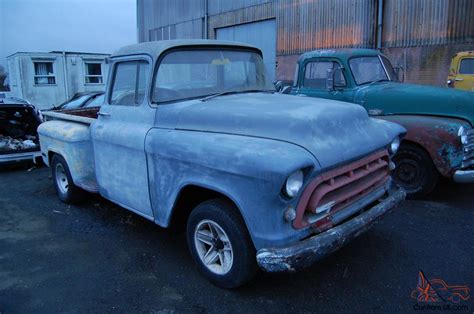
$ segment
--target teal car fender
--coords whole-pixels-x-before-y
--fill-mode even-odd
[[[461,167],[464,156],[462,144],[458,135],[458,129],[462,126],[468,129],[469,125],[466,121],[459,119],[431,116],[399,115],[385,115],[378,118],[388,121],[398,123],[407,129],[407,134],[404,139],[405,142],[411,142],[421,146],[425,149],[432,159],[433,163],[441,175],[445,177],[452,177],[455,171]]]

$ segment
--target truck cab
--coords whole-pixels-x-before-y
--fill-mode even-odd
[[[474,51],[464,51],[456,54],[452,59],[449,71],[447,82],[447,86],[451,88],[459,89],[474,92]]]
[[[233,42],[198,40],[179,40],[144,43],[122,48],[111,56],[109,77],[104,104],[100,107],[44,113],[49,120],[38,128],[43,159],[51,168],[53,181],[58,197],[67,204],[87,199],[87,192],[97,193],[117,204],[165,228],[174,226],[185,230],[191,254],[200,272],[213,283],[223,288],[233,288],[246,283],[256,274],[257,266],[268,272],[292,272],[311,265],[366,230],[405,198],[405,192],[391,181],[390,173],[393,169],[392,159],[406,130],[397,124],[371,119],[362,107],[349,103],[284,95],[274,92],[266,77],[261,51],[253,46]]]
[[[303,54],[298,60],[293,85],[290,93],[295,95],[315,97],[350,102],[363,106],[372,117],[400,124],[407,129],[407,134],[402,141],[400,150],[394,158],[397,167],[393,174],[394,180],[404,188],[410,196],[416,197],[428,194],[433,190],[440,177],[450,178],[457,182],[474,182],[474,132],[472,128],[474,120],[474,96],[471,92],[428,86],[403,83],[398,81],[398,73],[385,55],[376,50],[366,49],[339,49],[337,50],[318,50]]]

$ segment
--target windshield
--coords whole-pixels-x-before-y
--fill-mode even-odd
[[[378,56],[372,56],[368,57],[358,57],[349,59],[349,64],[355,80],[358,85],[374,82],[375,81],[390,80],[385,71],[381,61]],[[391,71],[393,72],[393,68],[390,66]]]
[[[100,107],[104,103],[105,95],[106,94],[99,94],[88,100],[88,102],[83,106],[86,107]]]
[[[265,90],[272,89],[271,85],[266,81],[265,71],[262,57],[257,53],[252,51],[230,50],[195,50],[171,52],[162,59],[155,77],[152,102],[164,102],[203,97],[214,94],[232,91],[259,90]]]
[[[398,76],[390,61],[385,57],[383,56],[381,56],[382,61],[389,76],[391,81],[398,81]]]
[[[91,95],[87,94],[88,95],[84,95],[70,101],[59,106],[60,109],[73,109],[81,107],[83,103],[91,97]]]

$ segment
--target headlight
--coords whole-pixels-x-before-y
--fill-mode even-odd
[[[468,143],[468,136],[466,128],[463,127],[465,126],[461,126],[458,131],[458,135],[462,144],[465,145]]]
[[[401,138],[397,137],[396,138],[395,137],[389,147],[389,152],[392,154],[396,154],[400,146],[400,139]]]
[[[292,198],[296,196],[302,187],[303,185],[304,176],[302,171],[300,170],[297,171],[293,173],[287,178],[285,186],[285,191],[286,195]]]

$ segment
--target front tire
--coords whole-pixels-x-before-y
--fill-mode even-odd
[[[69,204],[73,204],[78,203],[83,200],[83,198],[85,195],[85,191],[76,186],[73,182],[68,165],[64,158],[58,154],[54,154],[51,160],[51,166],[52,176],[55,188],[59,199],[64,202]]]
[[[421,148],[412,144],[405,143],[401,145],[400,149],[393,159],[396,167],[392,175],[395,182],[406,190],[408,197],[415,198],[425,196],[433,191],[439,179],[439,174],[432,161],[431,157]]]
[[[251,281],[256,274],[258,269],[255,256],[255,250],[245,225],[236,207],[228,201],[223,199],[215,199],[204,202],[199,205],[191,212],[187,225],[187,241],[192,256],[200,271],[204,277],[216,285],[222,288],[232,289],[243,285]]]

